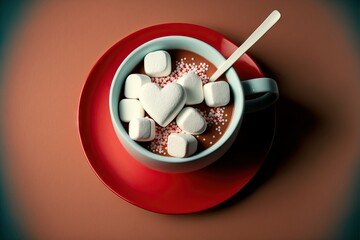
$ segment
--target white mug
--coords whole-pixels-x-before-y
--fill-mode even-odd
[[[127,56],[118,68],[115,74],[110,88],[109,103],[111,118],[114,128],[119,140],[127,151],[136,159],[150,168],[160,171],[174,173],[180,173],[194,171],[205,167],[217,160],[228,150],[236,138],[241,125],[242,119],[246,108],[246,112],[258,111],[273,104],[278,99],[278,90],[276,82],[272,79],[268,78],[258,78],[240,82],[240,80],[234,68],[230,68],[226,73],[226,77],[228,81],[232,94],[234,105],[232,116],[227,129],[216,143],[206,149],[188,157],[183,158],[179,158],[168,156],[163,156],[152,152],[146,149],[130,138],[128,133],[121,122],[119,115],[119,104],[121,92],[123,91],[125,79],[144,58],[147,53],[159,50],[181,49],[193,52],[203,57],[213,64],[218,68],[225,60],[224,56],[217,50],[210,45],[204,42],[194,38],[182,36],[167,36],[154,39],[145,43],[134,50]],[[245,96],[259,93],[264,93],[255,99],[245,100]]]

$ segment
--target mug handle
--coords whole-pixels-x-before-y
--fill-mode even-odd
[[[246,113],[258,111],[268,107],[274,103],[275,103],[279,96],[277,84],[274,79],[264,77],[262,78],[258,78],[242,81],[241,82],[243,89],[245,97],[257,94],[261,94],[260,96],[250,99],[245,99],[245,111]]]

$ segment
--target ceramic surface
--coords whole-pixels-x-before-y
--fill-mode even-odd
[[[156,171],[144,166],[131,156],[117,138],[111,122],[108,102],[110,87],[113,77],[119,65],[135,48],[152,39],[164,36],[179,35],[194,37],[208,43],[224,55],[231,53],[237,46],[219,34],[209,29],[195,25],[187,24],[165,24],[144,29],[134,33],[116,44],[100,58],[90,73],[82,91],[79,107],[79,129],[83,147],[90,163],[95,172],[104,183],[119,196],[140,207],[156,212],[177,214],[195,212],[211,208],[228,199],[244,187],[257,172],[265,158],[272,143],[275,126],[275,110],[272,106],[267,110],[245,117],[237,139],[226,155],[215,163],[199,171],[180,174],[173,174]],[[234,65],[241,79],[263,77],[262,72],[248,55],[245,55]],[[256,148],[252,147],[256,144]]]

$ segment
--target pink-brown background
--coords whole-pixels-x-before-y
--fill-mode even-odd
[[[355,44],[340,13],[328,4],[318,1],[237,1],[233,0],[215,1],[157,1],[133,0],[129,1],[40,1],[29,5],[14,31],[6,53],[2,99],[4,150],[3,172],[9,190],[8,194],[14,216],[21,229],[29,239],[328,239],[334,235],[349,211],[348,206],[353,198],[355,176],[359,168],[360,118],[359,112],[360,90],[359,54],[355,53]],[[177,216],[156,214],[136,207],[118,197],[102,184],[91,169],[83,152],[77,128],[77,108],[82,87],[90,70],[100,56],[118,40],[139,29],[152,25],[169,22],[184,22],[198,24],[217,31],[239,44],[251,33],[270,12],[276,8],[283,14],[280,22],[248,52],[259,63],[266,75],[277,80],[281,96],[277,104],[278,116],[278,127],[273,148],[260,174],[247,191],[226,206],[201,213]]]

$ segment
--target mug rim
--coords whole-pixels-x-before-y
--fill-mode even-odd
[[[203,57],[217,68],[225,61],[225,57],[216,49],[207,43],[192,37],[174,35],[156,38],[141,45],[132,51],[122,62],[117,69],[112,81],[110,88],[109,103],[110,114],[112,123],[117,136],[120,141],[126,141],[126,145],[128,145],[135,151],[145,157],[154,161],[163,163],[174,164],[192,162],[201,159],[210,155],[220,148],[235,134],[238,127],[241,123],[244,112],[244,94],[240,80],[238,75],[233,67],[229,68],[225,74],[227,80],[229,84],[234,103],[234,106],[230,122],[226,130],[218,141],[208,148],[192,155],[188,157],[181,158],[169,156],[165,156],[151,152],[131,138],[121,122],[119,115],[119,107],[120,95],[124,86],[126,78],[132,72],[136,65],[142,61],[147,53],[158,50],[172,50],[180,49],[193,52]],[[130,153],[133,151],[126,150]]]

